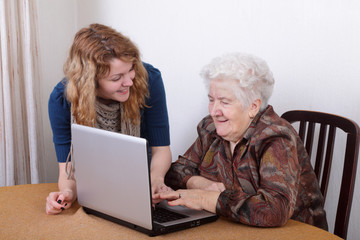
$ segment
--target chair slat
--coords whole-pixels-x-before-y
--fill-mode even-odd
[[[315,124],[314,122],[309,122],[308,125],[306,139],[305,147],[308,153],[310,158],[311,158],[312,154],[313,140],[314,138]]]
[[[328,185],[332,162],[333,153],[335,138],[336,133],[336,129],[334,126],[330,126],[328,134],[326,150],[325,161],[321,181],[321,192],[322,192],[325,199],[326,199]]]
[[[347,222],[350,217],[351,208],[353,197],[353,191],[355,184],[355,180],[354,176],[356,175],[357,165],[357,161],[353,161],[353,156],[358,156],[359,152],[359,147],[356,148],[355,146],[359,146],[360,139],[356,137],[356,136],[352,134],[348,134],[347,138],[344,167],[343,171],[340,195],[344,197],[340,198],[339,197],[339,201],[338,205],[344,206],[343,209],[338,208],[336,217],[334,233],[344,234],[346,237],[347,230],[347,226],[344,226],[343,222]]]
[[[321,173],[321,170],[323,166],[324,153],[325,141],[327,126],[329,126],[325,124],[321,124],[320,129],[319,137],[318,141],[317,150],[316,149],[317,154],[316,155],[315,166],[314,170],[317,177],[320,182],[321,178],[320,180]]]
[[[302,143],[306,142],[304,140],[305,136],[306,122],[304,121],[300,121],[299,129],[299,133],[300,139],[304,142]]]

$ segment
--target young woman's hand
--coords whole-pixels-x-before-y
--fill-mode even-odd
[[[71,207],[72,203],[76,200],[77,196],[76,195],[76,183],[73,175],[73,171],[70,177],[68,177],[65,170],[66,166],[66,163],[59,163],[59,178],[58,182],[59,190],[58,192],[51,192],[48,196],[46,200],[46,213],[49,214],[57,214]],[[71,164],[70,162],[67,167],[70,168]]]
[[[162,201],[162,199],[160,199],[160,193],[164,193],[168,192],[173,191],[172,189],[164,184],[164,180],[161,178],[156,179],[152,180],[151,187],[152,185],[152,203],[154,204],[158,203]]]
[[[70,208],[72,204],[74,201],[74,194],[70,191],[67,191],[63,192],[51,192],[48,196],[46,200],[46,213],[49,214],[56,214],[60,213],[64,210]]]

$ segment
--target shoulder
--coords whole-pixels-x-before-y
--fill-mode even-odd
[[[61,95],[63,96],[65,91],[67,82],[66,78],[63,79],[59,82],[58,82],[51,93],[50,97],[51,96],[53,97]]]
[[[155,103],[153,102],[161,101],[165,101],[165,88],[161,75],[160,71],[156,68],[154,67],[150,64],[143,62],[143,66],[144,66],[148,74],[148,87],[150,95],[148,99],[147,100],[147,105],[151,106]]]
[[[213,120],[210,115],[208,115],[205,117],[198,123],[197,128],[199,135],[209,135],[207,136],[214,135],[215,137],[216,133],[216,129]]]
[[[153,82],[154,80],[161,79],[161,74],[160,70],[156,68],[152,65],[148,63],[144,62],[143,61],[143,66],[144,66],[148,74],[149,78],[149,82]]]
[[[56,85],[50,95],[49,101],[49,105],[50,107],[53,105],[62,105],[65,107],[69,107],[70,103],[66,100],[66,96],[65,93],[67,81],[66,78],[64,78]]]
[[[274,111],[272,106],[269,106],[261,115],[256,124],[255,129],[253,136],[255,136],[261,139],[275,138],[277,137],[282,138],[286,138],[293,141],[296,139],[297,134],[291,124],[284,119],[278,116]]]

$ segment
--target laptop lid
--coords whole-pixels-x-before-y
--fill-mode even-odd
[[[148,229],[152,229],[151,209],[151,203],[149,200],[151,193],[149,183],[149,172],[146,145],[146,139],[139,138],[117,133],[84,126],[76,124],[72,124],[73,161],[74,161],[78,200],[79,204],[86,207],[140,226]]]
[[[150,235],[156,235],[196,226],[200,225],[204,223],[216,220],[217,216],[206,211],[196,211],[182,206],[172,207],[168,206],[164,200],[160,205],[164,207],[181,214],[185,214],[186,218],[163,223],[154,222],[152,217],[153,211],[152,205],[148,155],[146,139],[131,136],[76,124],[72,124],[73,163],[75,167],[75,176],[77,188],[78,202],[89,212],[107,219],[147,233]]]

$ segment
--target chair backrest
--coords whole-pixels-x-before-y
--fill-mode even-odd
[[[292,110],[284,113],[281,117],[292,123],[300,122],[298,132],[310,157],[312,156],[313,146],[317,146],[314,170],[319,180],[321,191],[325,199],[327,191],[333,157],[333,153],[336,134],[336,129],[340,129],[345,132],[347,136],[345,154],[343,162],[343,169],[341,185],[335,221],[334,234],[342,238],[346,238],[351,208],[354,189],[359,149],[359,126],[352,120],[339,116],[327,113],[302,110]],[[318,142],[314,144],[314,135],[317,124],[321,128],[318,132]],[[336,159],[337,162],[342,159]]]

